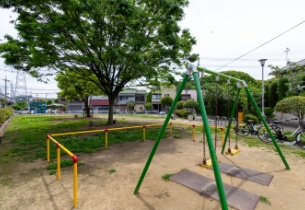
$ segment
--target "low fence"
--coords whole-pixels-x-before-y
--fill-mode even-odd
[[[171,126],[175,125],[180,126],[187,127],[191,129],[192,139],[194,141],[196,141],[197,133],[198,129],[197,129],[198,127],[200,131],[203,132],[203,125],[190,124],[182,123],[172,123],[171,121],[170,126],[170,136],[174,135],[172,133],[173,127]],[[221,127],[210,126],[210,129],[214,129],[214,132],[220,131],[221,135],[221,139],[223,145],[224,142],[225,133],[224,135],[224,129],[225,128]]]
[[[147,128],[152,127],[162,126],[162,124],[149,124],[149,125],[125,127],[96,130],[83,131],[52,134],[48,134],[46,138],[47,144],[47,161],[50,162],[50,143],[52,142],[56,145],[57,173],[57,178],[59,181],[61,174],[60,168],[61,160],[61,150],[62,150],[73,159],[73,198],[74,196],[73,206],[77,208],[78,202],[78,171],[77,173],[78,160],[77,156],[70,151],[56,140],[55,141],[54,137],[73,135],[89,134],[96,133],[105,133],[104,144],[107,149],[109,145],[108,139],[109,141],[109,132],[117,131],[121,130],[142,129],[142,138],[144,142],[146,139],[146,134]],[[192,136],[192,140],[195,141],[196,137],[197,128],[204,129],[202,125],[187,124],[179,123],[169,123],[169,135],[173,137],[173,126],[180,126],[186,127],[191,129]],[[223,143],[224,135],[224,129],[220,127],[215,127],[221,131],[221,138]],[[210,126],[210,128],[215,128],[214,126]],[[185,134],[188,135],[188,133]]]

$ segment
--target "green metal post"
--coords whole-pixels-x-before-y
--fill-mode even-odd
[[[196,90],[199,102],[201,114],[203,122],[203,125],[205,129],[208,144],[213,167],[214,175],[216,181],[218,192],[221,204],[223,210],[227,210],[228,206],[225,193],[223,184],[218,164],[217,156],[216,156],[212,138],[210,130],[207,116],[204,104],[199,81],[197,72],[193,72],[194,81],[195,81]]]
[[[178,90],[175,98],[167,115],[163,125],[158,135],[154,145],[148,159],[140,177],[136,187],[134,191],[134,194],[137,194],[146,174],[149,167],[156,151],[160,142],[167,125],[171,117],[177,103],[181,95],[182,91],[184,88],[188,78],[188,76],[186,73],[185,75],[180,86]]]
[[[201,67],[197,67],[198,72],[199,71],[203,71],[213,75],[217,75],[216,76],[218,75],[224,78],[225,78],[239,82],[243,82],[244,81],[233,77],[231,77],[231,76],[220,73],[215,72],[205,69]]]
[[[290,170],[290,168],[285,158],[272,133],[267,123],[261,113],[261,112],[256,103],[247,86],[245,84],[245,89],[248,95],[259,116],[263,123],[263,124],[267,130],[268,133],[272,140],[272,141],[276,148],[283,162],[286,167],[287,170]]]
[[[231,126],[233,118],[234,117],[237,104],[238,99],[240,92],[241,88],[239,87],[238,86],[237,94],[235,98],[235,99],[231,112],[229,121],[225,137],[221,153],[222,155],[224,152],[224,151],[226,144],[229,133],[231,129]]]

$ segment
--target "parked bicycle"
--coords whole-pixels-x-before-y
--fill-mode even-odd
[[[250,134],[253,135],[257,135],[258,131],[256,128],[257,127],[253,124],[254,120],[248,120],[249,123],[247,124],[239,124],[239,125],[235,127],[235,131],[237,134],[238,135],[242,136],[246,136]]]
[[[281,121],[274,121],[274,124],[269,125],[271,132],[275,138],[275,139],[280,140],[284,140],[291,139],[295,141],[297,145],[302,146],[303,146],[303,142],[305,142],[305,129],[303,125],[301,124],[299,124],[298,128],[290,135],[288,136],[284,135],[283,132],[282,128],[277,125],[281,123]],[[258,134],[257,134],[260,140],[267,143],[272,142],[272,140],[270,136],[267,131],[267,129],[263,126],[261,126],[258,130]]]

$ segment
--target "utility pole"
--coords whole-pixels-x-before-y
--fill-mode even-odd
[[[14,88],[13,83],[11,80],[11,85],[10,89],[11,95],[10,96],[11,100],[15,105],[16,101],[13,99],[15,99]]]
[[[2,79],[5,81],[5,97],[4,108],[7,108],[7,93],[8,95],[7,90],[7,82],[11,81],[7,79],[7,77],[4,78],[6,79]]]

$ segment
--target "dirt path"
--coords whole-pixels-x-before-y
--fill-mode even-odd
[[[167,209],[184,209],[220,209],[220,202],[201,196],[197,193],[171,181],[164,181],[161,176],[178,172],[182,169],[187,169],[214,179],[213,171],[199,167],[195,165],[202,160],[202,143],[188,139],[168,139],[162,140],[138,194],[134,196],[133,192],[155,141],[142,141],[113,145],[109,149],[92,154],[81,154],[78,159],[86,164],[79,167],[78,188],[79,197],[77,209]],[[292,170],[287,170],[276,152],[261,148],[251,148],[241,144],[240,147],[242,152],[235,156],[231,157],[220,154],[220,145],[217,149],[218,159],[223,162],[250,169],[272,174],[274,177],[269,187],[222,174],[223,182],[267,198],[270,204],[259,202],[256,209],[262,210],[269,209],[289,209],[300,210],[305,208],[305,160],[292,154],[284,154]],[[13,173],[9,180],[0,179],[0,209],[72,209],[73,202],[72,168],[62,168],[62,178],[58,181],[55,175],[49,175],[45,168],[47,164],[45,161],[39,160],[33,163],[20,164],[14,167]]]

